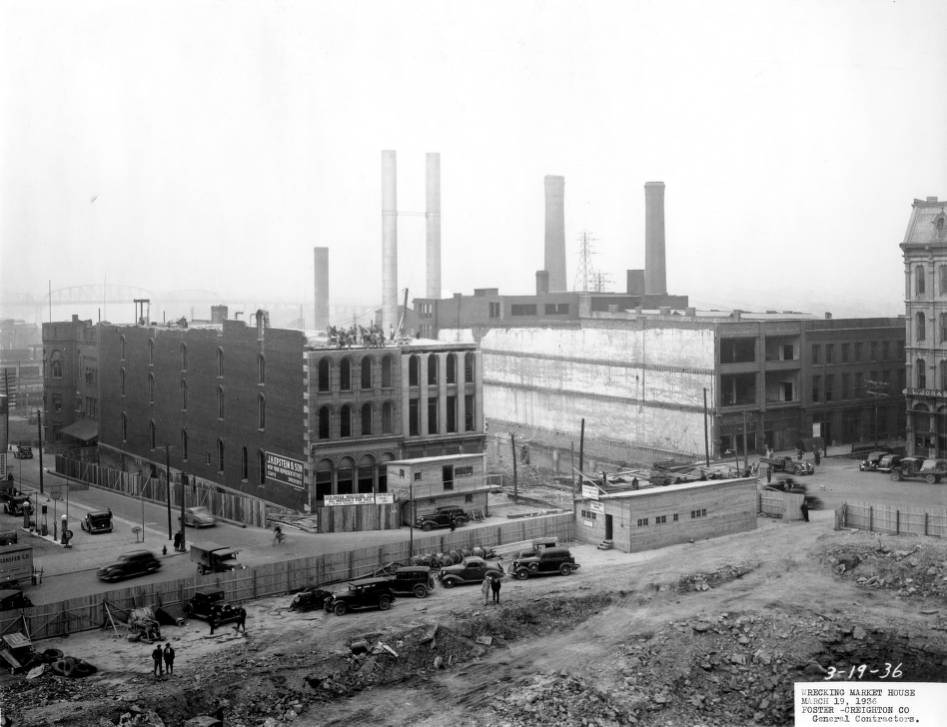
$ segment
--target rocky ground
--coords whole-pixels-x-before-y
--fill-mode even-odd
[[[179,653],[173,678],[153,678],[147,647],[100,631],[42,644],[92,661],[100,670],[86,679],[68,679],[47,673],[32,679],[6,676],[0,686],[0,705],[16,725],[179,725],[188,717],[222,708],[228,725],[420,725],[533,727],[554,724],[562,727],[792,725],[793,682],[848,678],[851,667],[892,665],[905,681],[947,681],[947,544],[937,540],[831,531],[831,512],[823,512],[810,524],[764,520],[757,531],[632,556],[580,546],[573,549],[582,567],[577,575],[507,582],[501,606],[483,606],[478,587],[437,590],[428,600],[401,598],[390,611],[339,616],[288,612],[289,597],[251,603],[248,636],[224,629],[211,637],[201,621],[164,631]]]

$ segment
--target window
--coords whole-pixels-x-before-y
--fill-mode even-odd
[[[264,395],[260,394],[258,397],[258,426],[261,431],[266,428],[266,400]]]
[[[258,370],[258,384],[265,384],[266,374],[266,364],[265,357],[261,354],[257,356]]]
[[[725,364],[732,363],[746,363],[756,361],[756,338],[730,338],[728,339],[722,339],[720,345],[720,355],[721,363]]]
[[[61,352],[57,351],[54,351],[51,358],[51,377],[59,379],[63,377],[63,361]]]
[[[436,434],[438,431],[438,400],[435,398],[429,398],[427,402],[428,416],[428,434]]]
[[[257,457],[258,461],[259,479],[258,484],[261,486],[265,485],[266,479],[266,458],[264,450],[258,450],[258,454]]]
[[[782,347],[782,359],[788,361],[794,360],[794,346],[791,344],[784,344]]]
[[[464,423],[465,431],[476,431],[475,420],[475,412],[474,408],[475,402],[474,395],[469,394],[464,396],[465,402]]]
[[[437,354],[429,354],[427,358],[427,381],[428,385],[434,385],[438,383],[439,371],[439,359]]]
[[[120,370],[120,392],[121,396],[126,396],[126,370],[123,366]]]
[[[152,450],[156,448],[156,426],[153,420],[149,422],[149,443]]]
[[[387,401],[382,404],[382,415],[381,428],[383,434],[392,434],[393,406],[391,402]]]
[[[222,386],[217,386],[217,410],[219,419],[223,419],[225,414],[225,401],[224,390]]]
[[[360,368],[360,385],[362,390],[371,389],[372,387],[372,359],[366,356],[361,359]]]
[[[317,368],[317,387],[319,392],[328,392],[330,388],[330,363],[328,359],[324,358],[319,360]]]
[[[857,362],[862,360],[863,354],[863,346],[862,342],[854,342],[854,355],[853,360]]]
[[[915,365],[916,371],[916,388],[921,389],[926,389],[926,364],[924,359],[918,358]]]
[[[449,433],[457,433],[457,397],[452,395],[446,398],[446,431]]]
[[[340,390],[345,391],[351,390],[351,360],[348,358],[343,358],[340,364]]]
[[[224,354],[223,349],[218,347],[216,352],[217,370],[217,377],[223,377],[224,373]]]
[[[537,313],[537,304],[511,304],[510,311],[512,316],[535,316]]]
[[[419,409],[419,399],[415,398],[411,398],[409,401],[409,436],[416,436],[420,434]]]
[[[465,365],[465,382],[471,383],[475,381],[475,354],[471,352],[472,353],[466,353],[464,361]]]
[[[926,337],[926,320],[924,312],[918,311],[915,316],[916,340],[919,342],[925,341]]]
[[[187,462],[188,456],[188,434],[186,430],[182,429],[181,432],[181,441],[182,459]]]
[[[939,327],[940,335],[939,339],[940,343],[947,342],[947,313],[939,313]]]
[[[941,360],[939,363],[940,379],[940,383],[939,388],[942,390],[947,390],[947,361]]]
[[[463,466],[454,466],[454,474],[455,478],[469,477],[473,476],[473,465],[465,465]]]
[[[674,513],[672,517],[672,522],[677,522],[679,521],[679,517],[678,513]]]
[[[457,384],[457,354],[453,353],[449,353],[446,358],[446,384]]]
[[[850,374],[846,372],[841,374],[841,399],[846,399],[850,398],[851,394],[850,387]]]
[[[637,527],[644,527],[648,526],[649,522],[649,518],[640,518],[638,519],[637,520]]]
[[[825,363],[829,364],[833,363],[834,355],[834,344],[828,342],[825,346]]]
[[[734,374],[720,376],[722,402],[724,406],[756,404],[756,374],[752,373]]]
[[[850,344],[847,342],[845,342],[840,344],[840,354],[841,362],[845,363],[849,361],[850,351]]]
[[[187,346],[185,343],[180,343],[180,352],[181,370],[186,371],[188,367],[188,363]]]
[[[489,302],[489,317],[495,319],[501,317],[501,306],[500,302]]]
[[[351,405],[343,405],[340,410],[340,437],[351,437]]]
[[[890,355],[890,341],[886,340],[882,342],[882,356],[883,360],[889,359]]]
[[[464,502],[467,503],[472,503],[473,501],[473,495],[471,494],[466,494],[464,497]]]
[[[62,395],[58,393],[52,393],[51,398],[52,408],[54,412],[61,412],[63,407],[62,399]]]
[[[854,375],[854,392],[855,396],[861,396],[865,394],[864,385],[864,376],[862,372],[856,372]]]
[[[127,415],[124,411],[121,415],[121,434],[123,442],[127,441],[127,437],[128,421]]]
[[[419,386],[419,356],[415,355],[411,355],[409,358],[409,386]]]
[[[319,408],[318,417],[318,439],[330,439],[330,410],[328,406],[323,406]]]
[[[217,439],[217,470],[220,474],[224,471],[224,444],[222,439]]]
[[[878,342],[873,340],[869,344],[869,359],[872,361],[876,361],[878,358]]]
[[[827,374],[825,377],[825,401],[827,402],[832,401],[833,397],[834,379],[834,374]]]
[[[392,385],[392,355],[386,355],[382,360],[382,388],[390,388]]]
[[[153,373],[149,373],[148,377],[149,397],[149,402],[154,405],[155,399],[156,381]]]
[[[371,403],[365,403],[361,408],[360,418],[361,426],[361,434],[364,436],[372,434],[372,425],[373,411]]]
[[[454,476],[453,465],[446,465],[442,467],[442,482],[444,491],[449,491],[453,490]]]
[[[915,294],[918,296],[925,294],[925,273],[923,265],[915,265]]]
[[[570,307],[568,303],[546,303],[544,306],[544,311],[546,315],[568,315],[569,313]]]
[[[816,364],[820,363],[820,358],[821,344],[812,344],[811,349],[811,363]]]
[[[655,524],[665,524],[667,521],[667,516],[665,515],[655,516]]]
[[[248,450],[245,445],[242,449],[242,480],[247,482],[248,478]]]
[[[947,265],[939,265],[939,293],[943,295],[947,294]]]
[[[188,407],[188,386],[186,380],[181,380],[180,384],[181,400],[181,408],[186,411]]]
[[[706,517],[707,511],[706,509],[691,510],[691,518],[694,519]]]
[[[591,510],[581,510],[580,514],[582,519],[589,520],[593,521],[597,519],[597,513]]]

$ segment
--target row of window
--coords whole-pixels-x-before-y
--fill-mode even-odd
[[[886,395],[894,392],[895,388],[899,390],[903,388],[903,381],[896,384],[893,379],[891,370],[871,371],[867,379],[862,371],[851,374],[846,372],[839,375],[840,387],[838,394],[838,400],[842,400],[877,395]],[[835,400],[836,394],[835,388],[836,374],[827,374],[823,375],[815,375],[811,377],[811,396],[813,402],[829,402]],[[903,377],[903,371],[899,369],[898,374]]]
[[[918,358],[915,362],[914,373],[916,389],[926,389],[928,384],[927,369],[927,364],[925,358]],[[937,365],[938,384],[937,388],[941,390],[947,390],[947,360],[941,359]]]
[[[917,264],[914,269],[914,290],[915,296],[921,296],[926,294],[926,272],[924,264]],[[947,295],[947,265],[942,264],[937,267],[938,291],[940,295]],[[941,224],[944,221],[940,220]]]
[[[597,519],[597,512],[590,510],[581,510],[580,515],[582,519],[593,521]],[[690,515],[691,519],[706,517],[708,511],[704,508],[702,509],[692,510]],[[668,523],[668,515],[659,515],[654,517],[654,524],[659,525]],[[647,527],[651,523],[648,517],[638,518],[636,522],[636,527]],[[679,522],[679,514],[674,512],[671,516],[671,522]]]
[[[187,371],[189,367],[188,352],[188,347],[186,343],[181,343],[179,349],[180,367],[181,371]],[[264,384],[266,377],[266,360],[263,354],[257,355],[258,383]],[[216,361],[217,377],[224,377],[224,348],[218,347],[216,351]],[[154,365],[155,347],[155,339],[148,339],[149,365]],[[126,337],[121,335],[121,360],[126,360]]]
[[[927,322],[925,312],[920,311],[915,313],[915,320],[914,318],[915,328],[914,334],[916,342],[923,342],[927,340]],[[938,318],[938,325],[936,333],[938,333],[937,340],[940,344],[947,342],[947,312],[940,312]]]
[[[839,363],[884,360],[903,360],[904,354],[904,341],[896,341],[885,340],[879,341],[873,340],[868,342],[867,348],[861,341],[839,343]],[[835,343],[818,344],[814,342],[811,346],[811,363],[817,364],[823,363],[823,351],[825,364],[835,364]],[[947,318],[942,318],[942,324],[947,326]]]

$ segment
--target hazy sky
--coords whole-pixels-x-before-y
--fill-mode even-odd
[[[154,290],[206,289],[230,296],[305,302],[312,300],[312,246],[329,246],[333,302],[381,302],[380,152],[398,151],[400,210],[424,211],[424,152],[441,153],[444,295],[490,286],[509,294],[533,292],[535,271],[543,266],[543,176],[565,176],[568,280],[574,282],[580,232],[596,237],[595,265],[609,275],[612,290],[624,290],[625,269],[644,267],[644,182],[665,181],[669,292],[690,295],[694,304],[896,315],[904,311],[901,243],[914,197],[947,196],[947,4],[943,0],[802,2],[275,2],[6,2],[0,3],[0,234],[0,281],[5,295],[109,281]],[[407,214],[399,220],[399,287],[424,295],[424,217]]]

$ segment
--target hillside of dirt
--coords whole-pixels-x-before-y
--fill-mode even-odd
[[[757,531],[632,555],[573,546],[582,568],[574,575],[504,582],[500,606],[483,605],[478,587],[439,589],[427,599],[399,598],[391,611],[337,615],[289,612],[289,597],[263,600],[249,606],[248,636],[224,628],[211,636],[202,621],[164,629],[178,653],[174,676],[158,678],[151,675],[150,648],[101,631],[43,643],[94,663],[100,670],[90,678],[68,679],[47,673],[35,678],[7,677],[0,683],[0,705],[17,726],[180,725],[186,718],[222,709],[228,726],[349,725],[421,725],[534,727],[538,725],[676,727],[793,724],[793,682],[848,678],[850,668],[863,664],[896,670],[902,681],[947,681],[947,544],[933,539],[882,537],[852,531],[832,532],[828,513],[809,524],[762,520]]]

